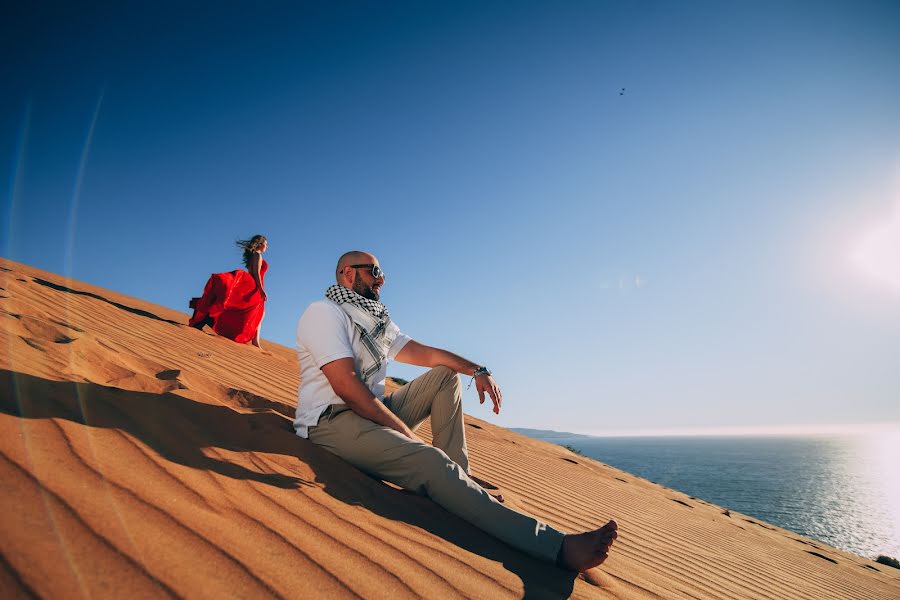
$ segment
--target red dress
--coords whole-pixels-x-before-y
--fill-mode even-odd
[[[195,311],[188,324],[201,330],[204,324],[210,324],[215,333],[239,343],[247,343],[255,337],[264,314],[264,302],[251,274],[245,270],[237,270],[229,272],[212,274],[205,287],[202,298],[196,299]],[[260,281],[264,286],[264,277],[268,267],[267,263],[263,258],[260,268]]]

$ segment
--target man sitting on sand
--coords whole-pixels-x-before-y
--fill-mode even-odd
[[[297,336],[301,378],[295,427],[298,434],[348,461],[370,475],[427,496],[452,513],[519,550],[574,571],[582,572],[603,562],[617,534],[613,519],[599,529],[577,534],[564,534],[532,517],[502,505],[470,477],[458,372],[473,377],[482,404],[488,393],[497,414],[503,397],[488,368],[447,351],[421,344],[402,333],[378,298],[386,279],[377,259],[369,253],[354,251],[341,255],[336,268],[336,284],[326,289],[325,298],[309,305],[298,322]],[[432,369],[383,399],[387,363],[390,359]],[[434,446],[421,441],[412,431],[430,415]]]

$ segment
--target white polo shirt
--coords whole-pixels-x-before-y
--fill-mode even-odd
[[[353,358],[356,363],[357,353],[353,349],[354,323],[338,304],[328,299],[313,302],[301,315],[297,328],[297,348],[300,367],[300,382],[296,415],[294,425],[298,436],[308,438],[308,427],[316,425],[323,411],[331,404],[344,404],[343,400],[336,394],[321,370],[322,366],[341,358]],[[386,335],[394,338],[386,357],[392,361],[411,338],[401,332],[396,324],[391,321]],[[386,362],[373,378],[369,389],[377,398],[383,398],[387,366]]]

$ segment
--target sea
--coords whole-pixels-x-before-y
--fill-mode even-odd
[[[900,558],[900,431],[842,435],[688,437],[595,437],[536,430],[517,430],[527,435],[576,449],[582,454],[635,475],[731,510],[748,515],[846,551],[873,559],[880,555]]]

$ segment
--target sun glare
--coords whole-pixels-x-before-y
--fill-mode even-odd
[[[871,228],[858,244],[853,253],[854,262],[865,274],[874,279],[888,285],[896,291],[900,292],[900,202],[895,204],[893,215],[887,222]]]
[[[877,482],[881,493],[886,500],[884,506],[890,507],[890,514],[884,515],[887,520],[886,528],[891,531],[895,540],[900,540],[900,504],[897,500],[900,495],[900,470],[897,469],[896,462],[897,457],[900,453],[900,429],[890,430],[866,437],[866,451],[871,458],[870,463],[872,470],[871,476],[873,481]]]

